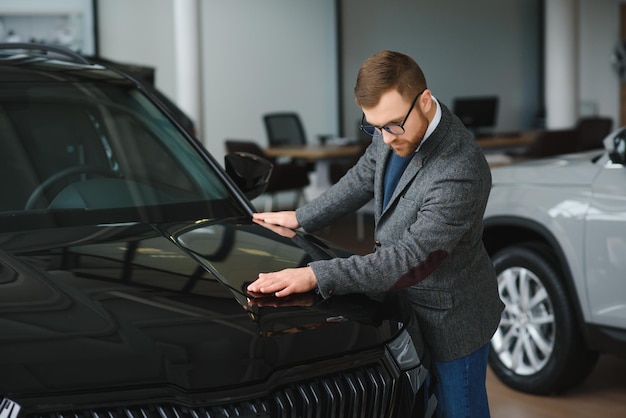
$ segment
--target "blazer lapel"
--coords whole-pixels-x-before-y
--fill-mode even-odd
[[[384,177],[389,158],[390,153],[393,151],[387,146],[381,147],[380,156],[377,160],[376,166],[375,179],[375,188],[374,199],[375,213],[381,214],[383,210],[384,188]]]
[[[384,176],[388,160],[388,156],[391,150],[387,145],[385,151],[381,151],[381,157],[377,163],[376,169],[375,210],[382,218],[387,212],[387,208],[392,207],[402,194],[406,188],[414,179],[423,166],[424,160],[430,157],[442,144],[444,137],[444,133],[448,131],[451,121],[450,112],[445,106],[440,104],[442,111],[442,116],[440,122],[431,135],[419,148],[415,153],[412,160],[408,165],[399,181],[389,202],[386,208],[383,208]]]

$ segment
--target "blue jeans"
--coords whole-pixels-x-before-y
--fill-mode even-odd
[[[435,417],[440,418],[488,418],[490,415],[485,383],[486,379],[487,363],[489,348],[488,343],[477,351],[459,359],[445,362],[433,361],[432,368],[435,375],[435,385],[433,389],[438,401]]]

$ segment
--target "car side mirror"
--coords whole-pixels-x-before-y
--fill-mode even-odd
[[[225,168],[226,172],[248,199],[252,200],[264,193],[267,188],[269,179],[273,166],[270,162],[254,154],[243,152],[236,152],[225,155]]]
[[[626,165],[626,128],[622,128],[614,133],[612,133],[609,137],[605,139],[605,146],[609,151],[609,156],[612,162],[618,164]]]

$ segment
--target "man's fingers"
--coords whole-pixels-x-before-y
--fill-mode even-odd
[[[248,286],[249,291],[267,294],[270,293],[274,293],[283,289],[287,286],[286,285],[283,280],[280,279],[276,273],[260,273],[257,280]]]
[[[274,295],[277,297],[283,297],[291,295],[293,293],[295,293],[288,287],[284,288],[284,289],[274,292]]]
[[[311,268],[307,267],[305,268],[286,269],[277,272],[263,273],[259,273],[257,280],[250,284],[246,289],[250,292],[256,293],[273,294],[278,297],[282,297],[297,293],[304,293],[314,289],[317,285],[317,281]]]
[[[253,219],[261,221],[268,223],[276,223],[280,217],[277,213],[271,212],[263,212],[259,213],[254,213],[253,215]]]
[[[295,215],[295,211],[280,211],[276,212],[262,212],[253,214],[253,219],[267,223],[294,229],[298,228],[299,224]]]

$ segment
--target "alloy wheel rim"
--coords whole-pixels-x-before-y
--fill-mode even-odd
[[[549,360],[554,350],[556,327],[553,305],[546,288],[535,274],[530,270],[519,267],[513,267],[504,270],[498,276],[498,285],[500,297],[505,304],[500,323],[492,339],[491,344],[501,363],[509,370],[519,375],[531,375],[541,371]]]

